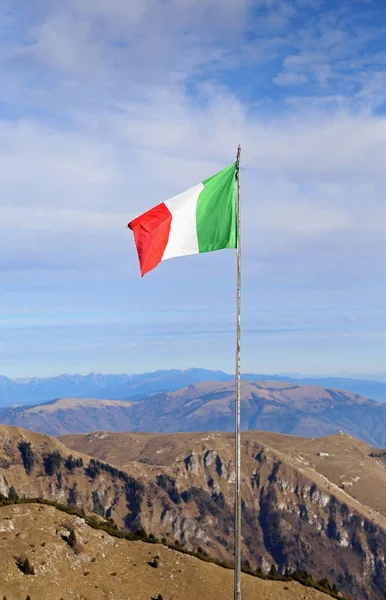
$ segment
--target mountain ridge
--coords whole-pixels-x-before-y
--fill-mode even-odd
[[[234,381],[212,382],[205,381],[171,392],[158,393],[135,401],[93,399],[87,398],[64,398],[33,406],[0,409],[0,422],[23,427],[53,435],[63,435],[71,433],[86,433],[97,430],[118,431],[180,432],[193,431],[234,431]],[[376,446],[386,447],[386,405],[349,392],[314,386],[303,386],[290,382],[255,381],[243,380],[241,386],[241,425],[243,430],[262,430],[311,437],[336,433],[341,430]]]
[[[187,385],[212,380],[224,381],[232,379],[233,375],[225,372],[199,368],[192,368],[184,370],[171,369],[133,375],[92,373],[85,375],[76,374],[72,375],[64,374],[54,377],[38,378],[34,377],[11,379],[0,375],[0,407],[17,404],[24,405],[39,403],[62,397],[98,397],[104,399],[127,399],[132,400],[156,393],[174,391]],[[241,375],[243,380],[286,381],[303,385],[315,385],[340,389],[355,393],[380,401],[386,401],[386,383],[381,381],[374,381],[367,379],[341,378],[335,377],[292,377],[288,376],[245,373]]]

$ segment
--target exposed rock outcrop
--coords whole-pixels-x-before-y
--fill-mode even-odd
[[[12,485],[20,495],[55,499],[114,520],[119,527],[134,530],[142,528],[172,542],[177,541],[194,550],[200,547],[210,554],[228,561],[232,561],[233,543],[234,464],[232,437],[220,434],[202,435],[144,437],[143,452],[140,448],[141,440],[132,438],[121,466],[114,466],[68,448],[53,438],[8,427],[8,441],[0,449],[0,458],[8,468],[0,468],[0,486],[8,494]],[[326,578],[348,596],[357,600],[383,600],[385,588],[386,519],[358,501],[318,471],[310,459],[299,454],[290,456],[260,441],[257,433],[244,438],[242,453],[242,526],[243,560],[248,560],[252,567],[269,570],[274,564],[279,571],[304,569],[311,573],[315,580]],[[113,445],[111,434],[107,438],[87,436],[86,446],[96,452],[99,444]],[[20,450],[22,440],[26,449],[24,459]]]

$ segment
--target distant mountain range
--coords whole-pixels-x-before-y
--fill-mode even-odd
[[[71,375],[65,374],[54,377],[42,378],[27,378],[14,380],[4,376],[0,376],[0,408],[16,404],[21,405],[35,404],[63,397],[72,398],[90,397],[104,399],[129,400],[139,400],[154,393],[172,392],[184,387],[207,381],[230,381],[234,375],[220,371],[215,371],[198,368],[183,370],[166,370],[134,375],[120,374],[122,375],[93,373],[86,375]],[[259,381],[281,381],[304,385],[313,385],[343,390],[379,401],[386,402],[386,382],[366,380],[367,379],[298,377],[246,373],[242,376],[244,380]]]
[[[0,410],[0,423],[18,426],[53,435],[63,435],[67,433],[85,433],[96,430],[119,431],[176,432],[199,431],[234,431],[234,381],[226,382],[202,382],[171,392],[161,392],[136,401],[122,400],[107,400],[95,398],[63,398],[34,406],[5,408]],[[386,447],[386,403],[377,402],[349,392],[314,386],[301,386],[293,382],[243,381],[241,388],[241,425],[244,430],[261,430],[312,437],[337,433],[341,430],[374,445]]]

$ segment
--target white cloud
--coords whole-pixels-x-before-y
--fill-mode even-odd
[[[224,90],[210,89],[202,106],[194,105],[179,86],[171,91],[163,89],[149,96],[145,105],[129,104],[117,114],[100,113],[103,125],[100,131],[88,126],[86,118],[81,126],[82,132],[64,132],[30,121],[0,126],[0,136],[3,152],[0,162],[0,179],[2,190],[2,229],[30,232],[18,243],[19,253],[25,243],[29,256],[48,265],[52,264],[49,248],[55,249],[58,241],[53,237],[41,243],[42,251],[31,252],[32,234],[38,241],[40,234],[103,232],[105,244],[92,244],[92,253],[86,238],[76,235],[71,247],[60,253],[59,264],[64,266],[68,257],[69,264],[84,269],[87,262],[104,265],[109,256],[116,255],[127,240],[126,223],[140,212],[204,178],[232,161],[239,141],[243,141],[243,203],[246,222],[245,243],[252,255],[261,252],[263,243],[273,256],[287,252],[291,257],[295,235],[307,253],[319,253],[314,236],[328,238],[333,232],[340,232],[341,241],[360,232],[364,237],[385,229],[385,208],[381,199],[385,182],[383,158],[386,148],[386,124],[383,118],[369,115],[331,114],[319,111],[263,121],[259,117],[250,115],[243,105]],[[3,244],[9,244],[12,237],[3,236]],[[136,256],[131,252],[131,262],[135,266]]]
[[[0,122],[1,251],[0,270],[9,283],[52,281],[53,286],[63,280],[94,288],[103,280],[102,299],[110,282],[126,280],[137,271],[137,258],[126,223],[138,213],[197,182],[234,160],[237,144],[242,142],[243,257],[249,307],[255,303],[256,290],[270,290],[261,302],[272,303],[277,289],[284,290],[293,303],[346,301],[359,282],[358,297],[384,298],[383,267],[380,257],[386,252],[386,226],[384,157],[386,152],[386,119],[376,111],[382,105],[386,81],[382,65],[383,53],[366,51],[366,44],[382,32],[355,28],[340,9],[319,17],[312,12],[305,26],[295,31],[287,27],[302,11],[318,9],[312,2],[258,2],[185,0],[130,2],[119,0],[69,0],[65,4],[39,3],[39,19],[17,15],[17,28],[11,18],[0,71],[5,109]],[[164,302],[185,303],[197,299],[196,280],[210,278],[205,299],[214,299],[221,285],[224,306],[233,295],[223,282],[233,260],[226,252],[223,256],[189,259],[189,269],[176,259],[123,296],[129,310],[133,303],[150,302],[161,279]],[[173,287],[173,280],[184,282],[179,291]],[[294,93],[297,84],[304,92]]]

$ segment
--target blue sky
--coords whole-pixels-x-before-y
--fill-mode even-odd
[[[242,198],[243,212],[243,370],[259,372],[299,372],[313,374],[376,374],[385,371],[386,345],[386,170],[386,10],[383,0],[163,0],[80,0],[16,2],[0,0],[0,238],[0,372],[7,376],[50,375],[65,372],[134,372],[195,366],[234,370],[235,257],[232,250],[166,261],[141,280],[132,236],[125,228],[128,221],[150,207],[208,177],[234,160],[238,142],[243,148]]]

